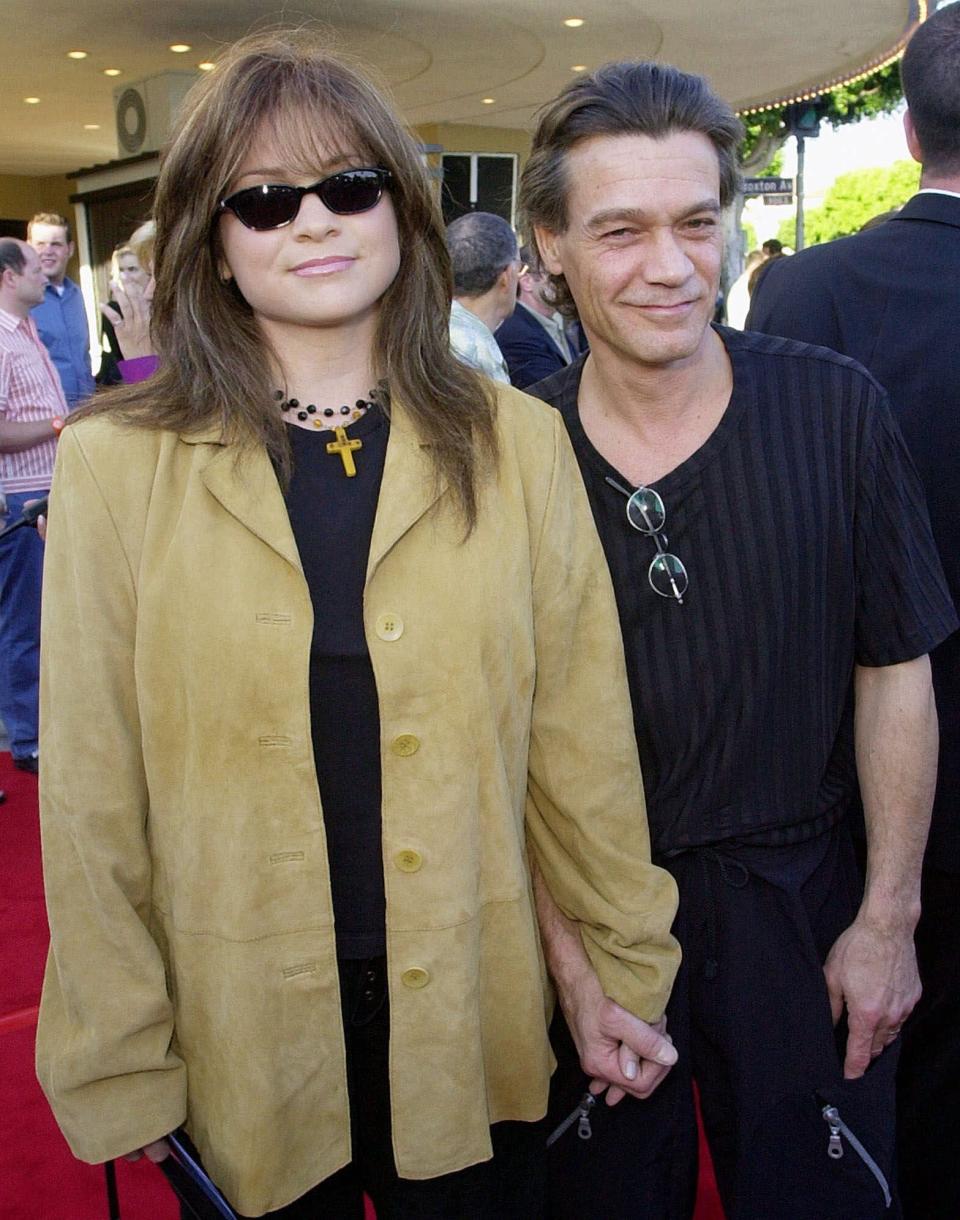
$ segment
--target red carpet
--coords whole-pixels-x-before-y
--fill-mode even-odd
[[[36,778],[13,769],[9,754],[0,753],[0,786],[8,795],[0,809],[0,1220],[106,1220],[108,1215],[103,1167],[84,1165],[73,1158],[54,1122],[33,1073],[34,1011],[39,998],[47,938],[40,865]],[[178,1220],[179,1211],[164,1178],[156,1168],[142,1160],[134,1165],[118,1161],[117,1174],[122,1220]],[[701,1179],[696,1220],[724,1220],[707,1158]]]

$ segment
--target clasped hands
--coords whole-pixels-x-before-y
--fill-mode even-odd
[[[677,1061],[677,1052],[666,1030],[666,1018],[652,1025],[633,1015],[603,993],[598,977],[593,971],[584,970],[574,987],[568,987],[559,998],[584,1071],[591,1077],[589,1091],[597,1095],[606,1089],[606,1105],[614,1106],[627,1095],[640,1099],[649,1098]]]

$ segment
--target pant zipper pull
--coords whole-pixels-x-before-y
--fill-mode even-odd
[[[833,1106],[827,1105],[822,1108],[822,1116],[829,1127],[830,1133],[827,1151],[827,1155],[832,1159],[841,1159],[844,1154],[840,1136],[841,1128],[838,1109]]]
[[[883,1194],[886,1210],[892,1206],[892,1196],[888,1182],[882,1170],[863,1144],[841,1117],[837,1108],[826,1103],[821,1114],[830,1127],[830,1137],[828,1145],[828,1156],[834,1159],[842,1158],[844,1152],[840,1137],[843,1135],[854,1152],[860,1159],[875,1179]]]
[[[590,1113],[596,1104],[596,1098],[593,1094],[587,1093],[582,1100],[579,1108],[578,1135],[581,1140],[589,1140],[592,1136],[592,1130],[590,1120]]]
[[[578,1128],[578,1134],[581,1139],[589,1139],[592,1135],[589,1119],[589,1113],[596,1103],[596,1099],[590,1092],[585,1092],[577,1106],[558,1126],[550,1135],[545,1144],[549,1148],[577,1122]]]

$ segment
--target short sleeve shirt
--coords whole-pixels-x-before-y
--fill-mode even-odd
[[[958,627],[933,542],[919,480],[881,388],[856,362],[808,345],[718,327],[733,367],[733,394],[719,425],[698,451],[653,485],[667,509],[661,538],[689,571],[689,587],[681,605],[654,592],[647,577],[656,544],[628,523],[625,495],[606,482],[608,477],[633,490],[589,442],[576,409],[582,359],[529,391],[560,408],[575,448],[616,590],[654,847],[660,855],[730,839],[782,843],[819,833],[842,815],[856,790],[852,722],[853,665],[885,666],[922,656]]]
[[[57,372],[31,318],[19,318],[0,309],[0,418],[10,422],[25,423],[49,420],[66,414],[67,406]],[[56,452],[56,440],[51,429],[48,439],[23,450],[0,455],[0,475],[6,492],[44,491],[50,488]]]

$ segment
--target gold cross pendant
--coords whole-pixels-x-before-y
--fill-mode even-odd
[[[346,477],[354,477],[357,473],[352,451],[362,448],[362,441],[357,438],[349,439],[343,426],[338,426],[334,429],[336,437],[335,441],[327,443],[326,450],[329,454],[339,454],[343,462]]]

